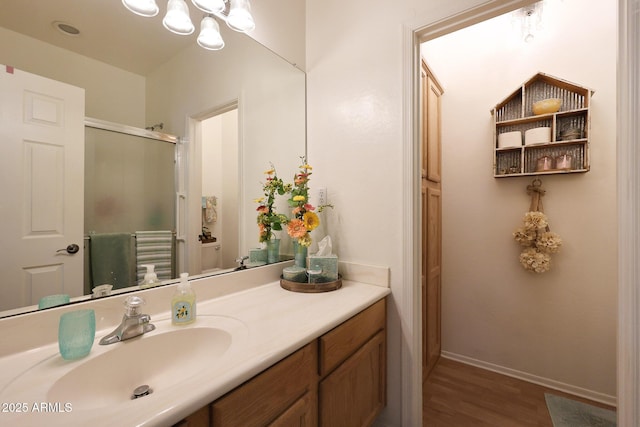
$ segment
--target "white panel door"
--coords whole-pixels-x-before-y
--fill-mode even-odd
[[[42,296],[63,293],[76,296],[83,294],[84,101],[84,90],[73,86],[0,65],[0,291],[0,311],[36,304]],[[78,245],[78,251],[70,254],[66,249],[69,245]]]

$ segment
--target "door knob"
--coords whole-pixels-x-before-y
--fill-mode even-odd
[[[62,252],[66,252],[69,254],[74,254],[78,252],[79,250],[79,246],[76,244],[71,244],[66,247],[67,248],[60,249],[56,251],[57,253]]]

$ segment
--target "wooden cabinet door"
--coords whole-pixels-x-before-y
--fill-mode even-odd
[[[319,383],[319,425],[323,427],[351,427],[370,426],[386,404],[386,348],[385,331],[379,332],[334,371]]]
[[[308,392],[296,402],[273,422],[268,427],[313,427],[317,426],[317,394],[314,390]]]
[[[433,182],[441,183],[441,107],[440,98],[442,94],[442,89],[423,61],[422,80],[422,122],[423,120],[422,135],[423,142],[422,151],[422,158],[423,178]]]
[[[423,352],[423,363],[424,377],[428,376],[435,365],[441,353],[441,190],[429,182],[426,187],[425,202],[426,216],[424,226],[426,230],[426,241],[427,255],[425,261],[425,277],[423,289],[423,307],[424,312],[423,335],[424,345]]]
[[[317,340],[313,342],[232,391],[215,402],[211,406],[212,422],[213,427],[262,427],[273,423],[290,409],[307,393],[315,391],[317,383]],[[317,414],[312,413],[310,419],[317,418]],[[298,414],[298,409],[293,411]]]
[[[420,149],[422,178],[421,184],[422,232],[422,275],[421,280],[422,302],[422,343],[423,357],[422,364],[424,381],[436,363],[441,353],[441,211],[441,119],[440,104],[443,91],[424,61],[422,61],[421,76],[421,145]]]

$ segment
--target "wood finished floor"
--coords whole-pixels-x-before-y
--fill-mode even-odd
[[[556,394],[610,409],[615,409],[605,405],[587,400],[524,381],[447,359],[440,358],[432,373],[424,384],[423,427],[553,427],[544,396],[545,392]]]

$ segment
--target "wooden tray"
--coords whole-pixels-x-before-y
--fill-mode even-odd
[[[309,283],[295,282],[283,279],[281,275],[280,281],[281,287],[285,289],[293,292],[310,293],[317,293],[333,291],[342,288],[342,278],[340,274],[337,280],[332,282],[318,283]]]

